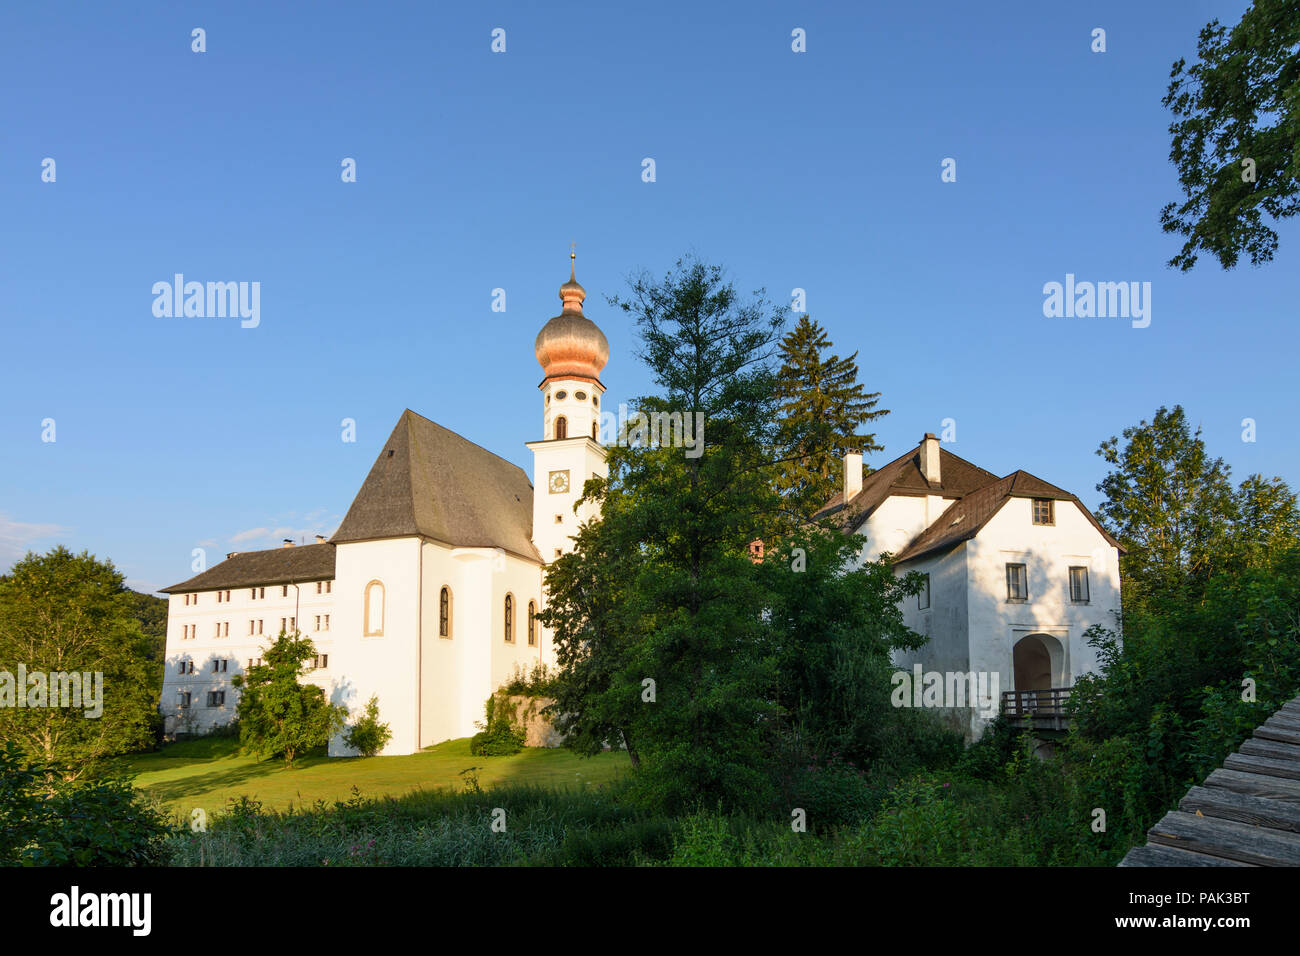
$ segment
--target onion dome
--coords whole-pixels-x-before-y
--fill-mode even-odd
[[[576,280],[576,255],[571,252],[571,278],[560,289],[559,295],[563,303],[561,314],[550,319],[538,334],[535,344],[535,354],[544,371],[544,381],[556,378],[573,378],[589,380],[599,385],[599,374],[608,361],[609,347],[607,339],[598,327],[581,313],[586,291]]]

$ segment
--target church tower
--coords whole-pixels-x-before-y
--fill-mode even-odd
[[[581,312],[586,292],[576,280],[576,254],[571,252],[571,279],[560,288],[561,313],[547,322],[536,338],[535,353],[545,375],[539,386],[543,396],[543,438],[526,444],[534,455],[533,540],[544,561],[549,562],[572,549],[572,537],[581,523],[597,513],[593,504],[584,504],[575,515],[574,504],[580,498],[586,479],[607,474],[606,451],[598,439],[604,389],[599,376],[609,357],[609,344],[600,329]]]

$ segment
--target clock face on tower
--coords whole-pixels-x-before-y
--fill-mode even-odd
[[[569,491],[570,483],[569,470],[563,470],[561,471],[550,471],[549,476],[548,485],[550,493],[565,493]]]

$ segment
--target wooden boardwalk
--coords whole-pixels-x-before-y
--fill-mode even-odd
[[[1250,738],[1199,786],[1192,788],[1173,811],[1148,830],[1148,844],[1130,850],[1119,866],[1300,866],[1300,697],[1285,705],[1256,730]]]

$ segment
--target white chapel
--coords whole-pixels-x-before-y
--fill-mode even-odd
[[[401,414],[334,536],[314,544],[229,554],[226,560],[169,589],[166,666],[161,703],[168,733],[202,732],[234,719],[238,692],[230,679],[255,664],[282,629],[310,637],[319,653],[308,679],[357,716],[373,694],[393,735],[383,754],[409,754],[435,743],[474,734],[487,697],[516,672],[540,663],[555,666],[551,636],[534,618],[544,604],[544,566],[570,549],[578,525],[592,516],[592,507],[573,509],[587,478],[606,475],[605,449],[597,437],[604,390],[600,375],[610,356],[606,336],[582,311],[586,292],[572,273],[560,290],[562,311],[543,326],[534,347],[541,368],[542,437],[526,446],[533,452],[533,481],[519,467],[409,409]],[[348,755],[341,735],[330,742],[330,755]]]

